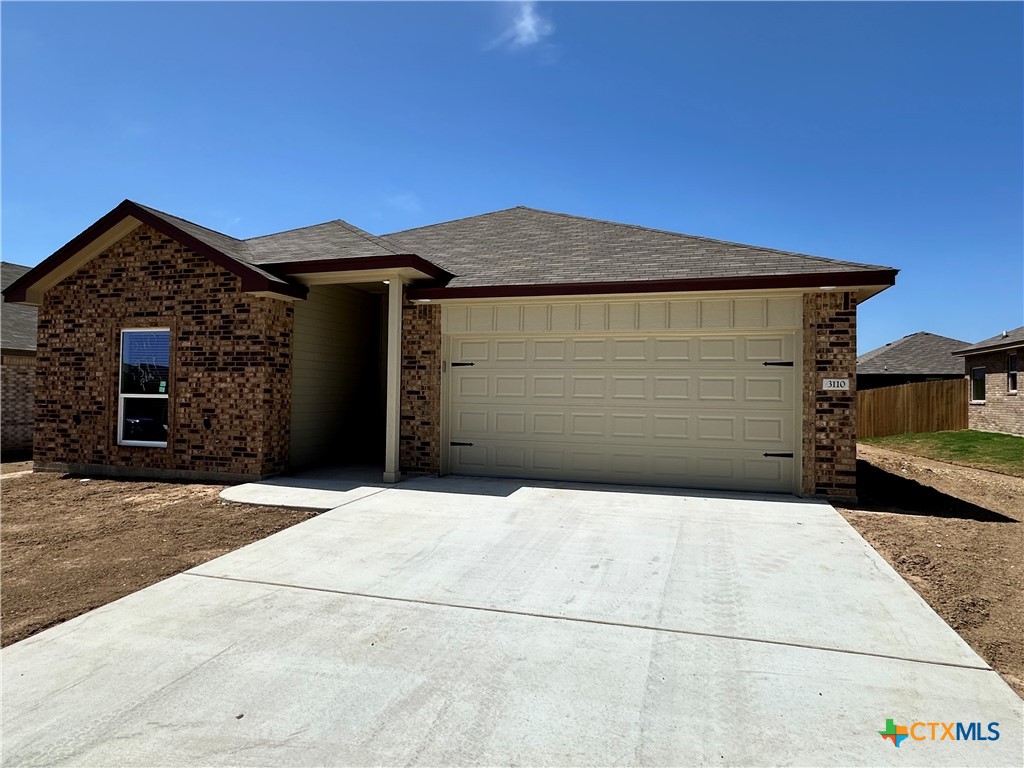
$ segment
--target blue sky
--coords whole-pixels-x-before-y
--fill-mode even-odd
[[[860,352],[920,329],[973,341],[1024,323],[1024,104],[1023,6],[1019,3],[565,4],[3,3],[2,8],[2,253],[4,260],[35,265],[127,196],[242,238],[341,217],[377,234],[520,204],[902,269],[897,285],[861,308]]]

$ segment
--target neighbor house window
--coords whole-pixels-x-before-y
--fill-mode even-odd
[[[121,362],[119,392],[119,420],[118,441],[123,445],[166,447],[168,431],[168,400],[170,341],[170,330],[165,328],[125,329],[121,334]]]
[[[985,367],[977,367],[971,369],[970,376],[970,387],[971,385],[970,396],[972,402],[985,402]]]
[[[1008,353],[1007,358],[1007,388],[1009,393],[1017,393],[1018,358],[1017,353]]]

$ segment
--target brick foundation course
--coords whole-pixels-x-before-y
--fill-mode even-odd
[[[403,472],[416,473],[439,474],[441,465],[441,375],[442,356],[441,307],[435,304],[419,304],[406,301],[403,306],[400,427],[400,467]]]
[[[992,351],[966,356],[966,370],[969,378],[970,368],[985,367],[985,403],[968,403],[968,429],[995,432],[1024,436],[1024,393],[1020,389],[1024,384],[1024,376],[1020,372],[1024,355],[1024,346],[1011,350]],[[1009,351],[1017,354],[1018,380],[1018,395],[1009,392],[1007,375]]]
[[[280,473],[287,464],[289,444],[293,310],[289,302],[241,293],[240,278],[144,224],[45,293],[38,320],[34,461],[39,469],[95,470],[97,474],[141,474],[236,481]],[[117,441],[120,332],[123,328],[170,327],[169,435],[167,447],[120,446]]]
[[[856,494],[856,296],[848,291],[805,294],[803,305],[803,396],[802,437],[803,459],[801,492],[807,496],[819,496],[839,500],[855,500]],[[822,391],[823,378],[849,378],[851,387],[849,391]]]

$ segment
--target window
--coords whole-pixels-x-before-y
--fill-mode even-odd
[[[1007,388],[1009,393],[1017,393],[1018,358],[1017,353],[1009,353],[1007,357]]]
[[[123,445],[166,447],[168,431],[168,399],[170,340],[170,330],[165,328],[147,329],[123,329],[121,336],[121,363],[119,393],[119,419],[118,442]]]
[[[970,376],[970,397],[972,402],[985,402],[985,367],[977,367],[971,369]]]

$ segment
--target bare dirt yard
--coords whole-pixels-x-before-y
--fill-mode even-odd
[[[1024,696],[1024,489],[1024,478],[960,466],[863,444],[858,446],[858,506],[839,511],[918,592],[1021,696]]]
[[[309,513],[226,503],[217,497],[224,486],[152,481],[87,479],[51,473],[31,473],[31,462],[1,465],[0,474],[0,644],[7,645],[311,517]]]

